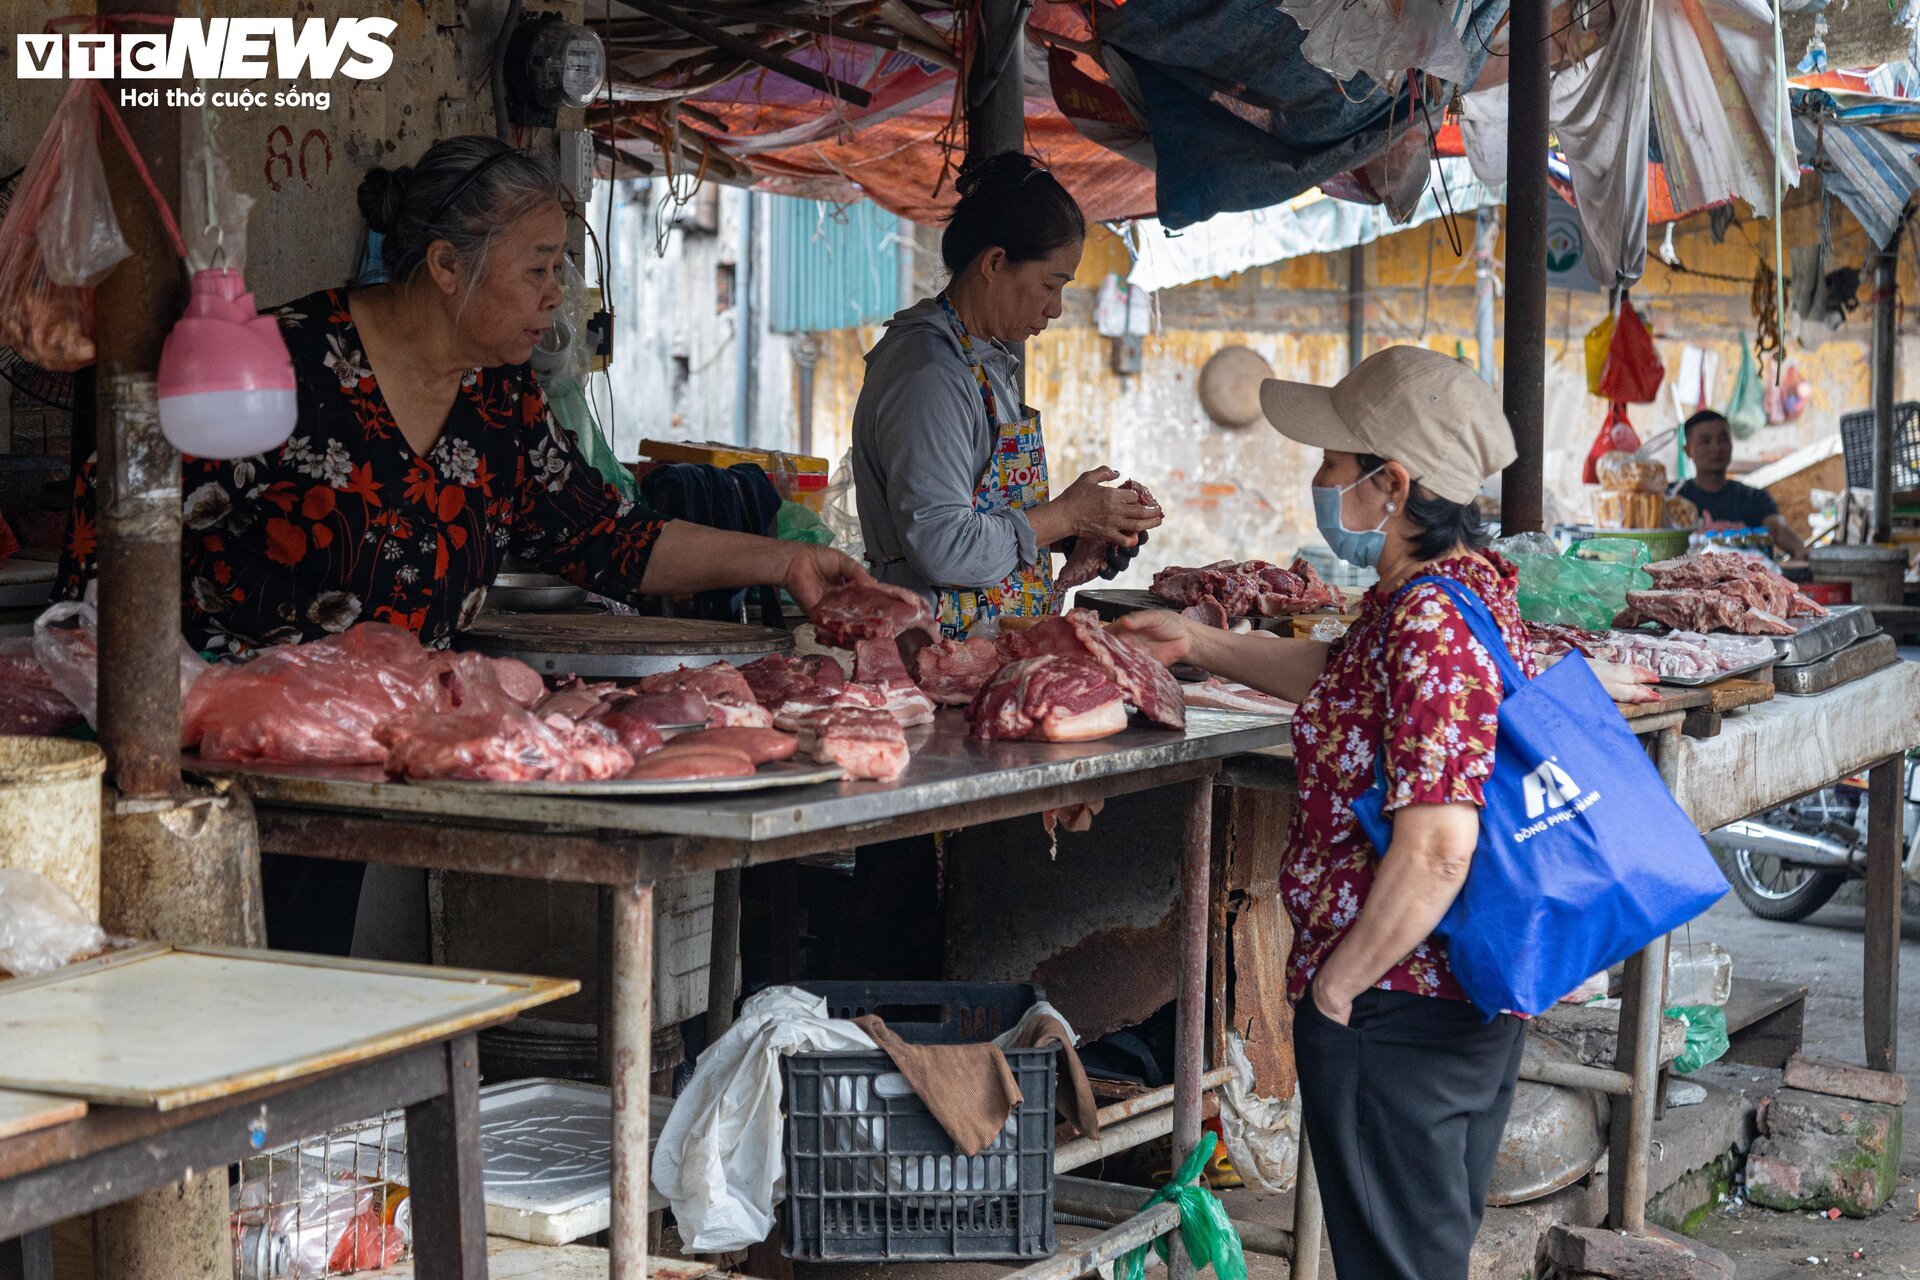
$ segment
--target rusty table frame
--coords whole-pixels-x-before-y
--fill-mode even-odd
[[[193,1171],[238,1162],[257,1154],[267,1133],[274,1142],[303,1140],[370,1114],[404,1108],[408,1147],[429,1157],[414,1165],[415,1274],[422,1280],[459,1280],[486,1275],[485,1224],[479,1141],[477,1043],[474,1031],[366,1062],[170,1111],[133,1107],[96,1107],[82,1118],[0,1141],[0,1280],[52,1280],[51,1225],[171,1184]]]
[[[1202,1123],[1213,789],[1223,758],[1285,739],[1286,723],[1244,719],[1233,733],[1175,741],[1182,759],[1126,771],[1065,765],[1035,775],[1042,784],[896,814],[879,821],[753,840],[554,824],[550,804],[537,807],[549,820],[517,826],[457,813],[386,816],[369,808],[327,807],[296,786],[276,787],[273,777],[251,777],[263,851],[321,858],[602,886],[611,928],[609,1066],[614,1108],[610,1280],[642,1280],[646,1276],[649,1167],[629,1154],[649,1150],[648,1088],[651,1073],[653,902],[656,883],[699,872],[720,872],[1017,817],[1154,789],[1181,788],[1185,813],[1181,852],[1179,931],[1181,958],[1172,1118],[1177,1161],[1198,1142]],[[1018,1273],[1030,1280],[1059,1280],[1116,1258],[1145,1239],[1178,1225],[1164,1213],[1133,1219],[1077,1249]],[[737,877],[722,875],[716,889],[716,931],[730,919],[737,935]],[[730,1006],[734,973],[717,970],[709,975],[712,997]],[[737,949],[737,939],[716,937],[716,954]]]

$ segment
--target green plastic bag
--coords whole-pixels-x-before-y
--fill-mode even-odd
[[[818,515],[802,504],[786,501],[779,508],[776,518],[776,537],[781,540],[801,542],[830,546],[834,543],[834,532]]]
[[[1737,438],[1746,439],[1769,424],[1764,402],[1765,389],[1750,349],[1742,344],[1740,364],[1724,411],[1731,433]]]
[[[1686,1026],[1685,1046],[1672,1066],[1677,1074],[1690,1074],[1726,1055],[1730,1047],[1725,1011],[1721,1008],[1709,1005],[1671,1007],[1664,1010],[1666,1016],[1682,1019]]]
[[[1247,1271],[1241,1242],[1223,1206],[1210,1189],[1198,1182],[1201,1173],[1213,1156],[1218,1137],[1206,1131],[1170,1183],[1157,1190],[1141,1205],[1141,1213],[1161,1203],[1175,1203],[1180,1215],[1179,1232],[1195,1273],[1212,1264],[1216,1280],[1246,1280]],[[1144,1280],[1146,1249],[1144,1245],[1122,1256],[1115,1280]],[[1153,1240],[1150,1245],[1165,1263],[1168,1259],[1167,1236]]]
[[[1594,631],[1607,630],[1625,606],[1627,591],[1651,589],[1652,581],[1642,567],[1650,558],[1644,543],[1631,539],[1593,539],[1575,543],[1562,553],[1549,535],[1530,533],[1501,538],[1492,548],[1515,565],[1518,572],[1517,601],[1525,621],[1571,625]]]

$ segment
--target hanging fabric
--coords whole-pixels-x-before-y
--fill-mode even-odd
[[[1648,0],[1632,0],[1615,6],[1613,26],[1606,45],[1588,60],[1556,77],[1554,100],[1562,108],[1554,121],[1569,167],[1580,220],[1585,236],[1589,271],[1603,287],[1630,287],[1644,275],[1648,211],[1647,164],[1653,28]]]
[[[1698,209],[1735,197],[1746,200],[1757,217],[1772,217],[1777,188],[1798,184],[1799,167],[1791,146],[1779,144],[1788,118],[1787,85],[1777,77],[1777,47],[1772,4],[1767,0],[1651,0],[1652,46],[1652,119],[1662,143],[1662,156],[1676,209]]]

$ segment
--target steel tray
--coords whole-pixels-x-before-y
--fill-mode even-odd
[[[1657,684],[1688,688],[1711,686],[1725,680],[1737,678],[1759,672],[1776,664],[1778,659],[1774,657],[1768,657],[1731,670],[1696,676],[1660,676]]]
[[[847,776],[843,767],[791,760],[763,765],[750,777],[702,779],[662,779],[583,781],[564,782],[543,780],[503,782],[445,779],[408,780],[409,786],[522,795],[581,797],[602,799],[671,797],[687,795],[744,792],[842,781]]]
[[[1862,605],[1830,606],[1826,617],[1796,619],[1789,622],[1796,632],[1793,637],[1774,637],[1779,665],[1790,667],[1818,661],[1879,630],[1870,610]]]
[[[1877,634],[1855,642],[1843,650],[1811,663],[1776,667],[1774,677],[1777,692],[1785,695],[1804,696],[1819,694],[1888,667],[1899,661],[1897,647],[1891,635]]]

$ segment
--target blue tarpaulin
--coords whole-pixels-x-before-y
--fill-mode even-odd
[[[1409,91],[1403,82],[1390,95],[1362,73],[1341,84],[1300,55],[1306,32],[1271,0],[1134,0],[1100,16],[1100,39],[1121,52],[1138,76],[1157,161],[1157,217],[1171,230],[1223,213],[1278,205],[1372,158],[1409,126]],[[1508,7],[1508,0],[1484,0],[1474,5],[1464,40],[1473,78],[1487,57],[1487,43]],[[1428,106],[1437,127],[1441,107]]]

